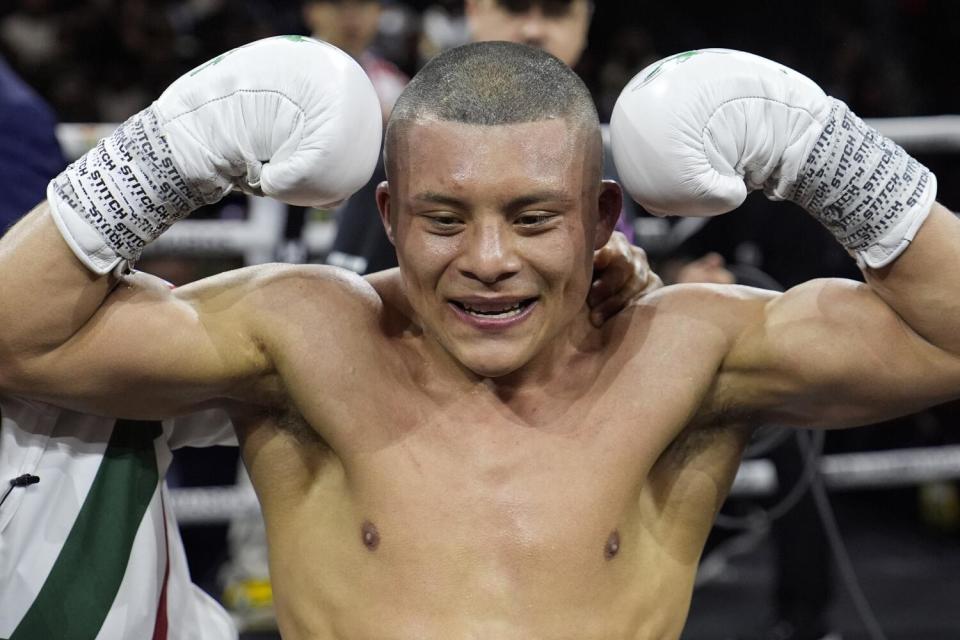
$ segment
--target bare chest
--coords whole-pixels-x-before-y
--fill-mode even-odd
[[[411,520],[426,530],[444,531],[443,539],[456,548],[467,542],[523,554],[534,548],[576,547],[603,556],[608,538],[633,518],[651,470],[684,427],[699,402],[697,389],[679,381],[671,385],[662,377],[656,385],[623,375],[604,380],[579,381],[571,387],[502,395],[482,387],[446,394],[430,389],[378,387],[367,402],[352,401],[327,419],[326,436],[355,498],[358,517],[377,522],[382,530],[395,517],[397,530],[408,530]]]
[[[296,559],[283,565],[283,574],[334,610],[361,597],[352,584],[390,604],[390,611],[447,611],[456,620],[502,620],[525,630],[555,623],[558,608],[572,613],[560,626],[607,609],[628,612],[609,617],[627,630],[634,619],[657,619],[644,603],[662,602],[667,584],[682,616],[686,591],[711,515],[696,497],[715,491],[716,483],[665,462],[698,403],[703,386],[695,369],[640,372],[627,365],[619,370],[536,392],[501,394],[482,386],[447,394],[442,388],[422,388],[380,375],[363,388],[346,383],[319,405],[304,404],[304,414],[323,441],[276,437],[259,451],[245,450],[246,457],[260,460],[269,473],[253,477],[263,502],[276,559]],[[322,584],[298,572],[300,553],[317,548],[325,568]],[[664,518],[667,495],[684,494],[683,513],[704,513],[700,519]],[[303,464],[299,482],[264,482],[310,458],[314,448],[318,463]],[[607,635],[628,637],[620,630]]]

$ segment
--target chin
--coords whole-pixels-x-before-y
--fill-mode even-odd
[[[458,361],[475,375],[485,378],[499,378],[515,372],[526,364],[528,359],[519,354],[459,354]]]
[[[487,365],[473,366],[466,364],[465,365],[471,372],[480,377],[494,379],[506,376],[514,372],[523,365],[509,366],[491,366]]]

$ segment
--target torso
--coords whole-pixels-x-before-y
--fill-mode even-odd
[[[243,454],[264,508],[270,545],[271,575],[284,638],[677,638],[685,620],[697,562],[707,533],[735,473],[747,435],[744,427],[698,413],[726,347],[723,334],[704,321],[643,304],[620,316],[597,341],[569,361],[562,374],[535,387],[509,392],[487,381],[452,380],[434,375],[422,334],[392,328],[390,304],[370,307],[369,326],[382,328],[374,337],[360,332],[315,338],[328,345],[322,354],[308,342],[285,362],[283,376],[292,403],[284,410],[241,424]]]

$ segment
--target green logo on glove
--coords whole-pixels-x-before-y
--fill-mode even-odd
[[[661,60],[657,66],[648,73],[632,90],[644,87],[654,80],[664,71],[664,67],[671,63],[680,64],[702,52],[699,50],[692,50],[673,55]]]
[[[188,76],[194,76],[206,69],[219,63],[228,56],[235,52],[258,43],[256,41],[233,49],[215,57],[191,71]],[[301,35],[284,35],[273,37],[276,38],[298,43],[302,42],[318,44],[317,40]]]
[[[639,82],[635,86],[631,87],[631,91],[645,87],[658,77],[671,66],[675,66],[687,61],[695,56],[704,53],[724,53],[724,51],[713,49],[708,49],[704,50],[693,50],[680,53],[670,56],[662,60],[649,72],[644,77],[639,79]]]

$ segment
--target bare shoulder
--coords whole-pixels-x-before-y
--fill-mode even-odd
[[[175,296],[201,304],[211,311],[220,308],[257,312],[267,317],[282,315],[292,319],[304,314],[328,320],[340,316],[347,316],[354,320],[365,314],[375,314],[379,307],[379,295],[363,278],[347,270],[324,265],[265,264],[225,272],[176,289]]]
[[[703,426],[731,425],[738,422],[739,416],[732,415],[723,398],[718,398],[716,392],[717,381],[729,356],[742,335],[763,318],[765,307],[780,294],[754,288],[732,285],[684,284],[665,287],[639,299],[627,311],[623,343],[630,360],[621,364],[631,378],[648,380],[672,400],[680,412],[670,423],[678,430],[673,434],[678,437],[684,428],[690,427],[694,433]]]
[[[748,326],[763,316],[766,306],[781,294],[774,292],[738,285],[696,284],[678,284],[664,287],[642,297],[633,303],[633,323],[661,325],[682,337],[689,336],[690,332],[706,331],[712,335],[733,340]]]
[[[380,335],[384,305],[378,292],[360,276],[343,269],[322,265],[266,264],[235,270],[196,282],[175,291],[175,295],[195,308],[205,324],[216,325],[219,332],[232,331],[246,334],[272,364],[268,367],[274,372],[298,353],[312,354],[318,369],[330,360],[330,353],[335,352],[347,358],[374,345]],[[326,354],[326,358],[316,358],[316,354]]]

